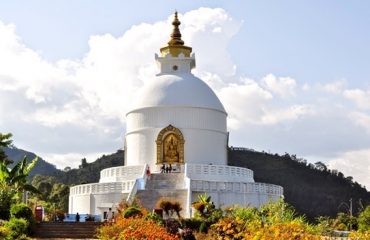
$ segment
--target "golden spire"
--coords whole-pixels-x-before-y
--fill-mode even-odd
[[[168,43],[169,46],[182,45],[180,46],[184,45],[184,41],[181,38],[181,34],[179,29],[179,25],[182,23],[178,20],[178,14],[176,10],[174,19],[172,23],[172,24],[174,27],[172,32],[170,41]]]
[[[168,41],[168,46],[166,46],[160,49],[161,52],[163,57],[169,54],[173,57],[178,57],[179,53],[183,53],[185,57],[190,57],[190,54],[192,50],[192,48],[184,45],[184,41],[181,38],[181,34],[179,28],[179,26],[181,23],[178,18],[178,14],[176,10],[174,17],[174,19],[172,23],[173,27],[173,30],[170,36],[171,36],[169,43]]]

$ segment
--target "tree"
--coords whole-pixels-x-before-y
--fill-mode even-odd
[[[7,159],[7,157],[2,148],[10,146],[12,142],[11,137],[13,136],[10,134],[0,134],[0,219],[8,219],[10,206],[17,200],[19,201],[24,191],[28,191],[38,193],[37,189],[36,189],[31,185],[27,183],[27,178],[29,173],[36,164],[38,160],[36,156],[29,164],[26,157],[21,161],[16,164],[13,168],[8,168],[11,161]]]
[[[368,206],[367,206],[363,212],[359,215],[358,220],[358,229],[361,231],[370,231],[370,205]]]
[[[66,167],[65,167],[63,171],[66,172],[70,171],[71,169],[72,168],[68,166]]]
[[[9,134],[4,134],[0,133],[0,162],[4,162],[8,164],[12,163],[12,161],[8,159],[4,151],[3,152],[3,148],[11,146],[12,140],[11,141],[12,134],[8,133]]]
[[[29,164],[26,155],[22,161],[18,162],[11,170],[8,165],[12,162],[7,159],[7,157],[1,148],[0,149],[0,186],[3,190],[6,187],[10,187],[14,189],[17,193],[18,198],[24,191],[31,191],[29,192],[39,193],[38,190],[31,185],[27,183],[27,179],[29,172],[33,169],[37,162],[38,158],[34,158]],[[0,134],[0,147],[7,147],[12,143],[11,134]]]
[[[56,209],[67,213],[68,209],[69,186],[57,182],[55,177],[47,176],[35,175],[32,180],[32,185],[41,193],[35,200],[41,200],[50,205],[52,210]]]
[[[81,161],[81,165],[79,166],[80,170],[82,168],[86,168],[84,167],[88,166],[88,164],[86,158],[82,158]]]
[[[27,183],[27,178],[29,173],[37,163],[38,159],[37,157],[34,159],[29,163],[27,163],[28,161],[26,156],[25,156],[22,161],[18,162],[12,169],[8,168],[8,163],[5,161],[0,162],[0,185],[4,186],[8,186],[12,187],[17,191],[17,195],[21,194],[23,191],[27,191],[35,193],[39,193],[39,191],[30,184]]]
[[[69,192],[69,186],[59,183],[55,183],[57,184],[54,184],[51,192],[49,197],[50,201],[56,204],[56,208],[65,212],[69,211],[68,210]]]
[[[32,180],[31,184],[40,192],[39,198],[44,201],[48,201],[50,195],[53,188],[53,186],[55,183],[56,182],[54,177],[50,176],[47,176],[35,175]]]
[[[316,162],[315,165],[316,169],[320,170],[321,171],[326,171],[327,170],[327,166],[323,163],[319,161],[320,162]]]

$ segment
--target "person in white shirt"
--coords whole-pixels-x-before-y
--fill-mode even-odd
[[[108,222],[112,221],[113,215],[112,209],[110,207],[109,210],[107,214],[107,220]]]

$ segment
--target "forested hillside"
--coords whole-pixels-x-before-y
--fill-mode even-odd
[[[322,215],[330,216],[334,217],[338,211],[348,212],[349,199],[352,199],[353,205],[353,212],[355,213],[363,206],[370,204],[370,193],[366,189],[356,182],[352,182],[352,177],[345,177],[342,173],[335,170],[327,169],[323,163],[309,164],[303,159],[298,159],[293,155],[286,154],[282,156],[248,150],[235,150],[229,149],[229,165],[244,167],[254,170],[255,182],[263,182],[276,184],[284,187],[284,196],[286,201],[294,206],[300,213],[304,213],[311,220],[317,216]]]
[[[91,163],[87,163],[85,158],[81,160],[81,164],[78,169],[72,169],[68,171],[60,172],[54,175],[57,180],[58,181],[65,184],[72,185],[88,183],[98,182],[100,177],[100,172],[102,169],[117,166],[122,166],[124,163],[124,150],[118,150],[117,152],[109,155],[104,155],[95,161]]]

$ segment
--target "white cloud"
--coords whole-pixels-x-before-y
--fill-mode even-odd
[[[364,149],[362,150],[348,151],[329,161],[329,168],[336,169],[344,173],[345,176],[353,176],[355,181],[356,181],[363,185],[366,185],[368,190],[370,186],[370,149]]]
[[[258,106],[262,106],[274,97],[267,91],[260,87],[256,81],[248,79],[243,79],[239,84],[233,83],[229,84],[225,87],[217,91],[220,98],[229,114],[230,119],[232,124],[229,123],[229,126],[234,129],[240,128],[244,122],[259,123],[261,115],[263,115],[264,111],[262,108],[258,108]]]
[[[343,95],[350,100],[353,101],[358,108],[366,110],[370,110],[370,90],[364,91],[366,90],[358,89],[350,89],[344,91]]]
[[[336,81],[329,83],[323,85],[322,88],[326,91],[330,93],[334,93],[338,94],[342,93],[342,92],[345,88],[347,84],[348,83],[344,80],[339,80],[337,81]]]
[[[273,93],[280,95],[282,97],[286,97],[291,96],[295,94],[296,82],[295,80],[289,77],[277,77],[272,74],[269,74],[261,80],[263,86],[267,89]]]
[[[296,120],[301,117],[307,115],[311,115],[315,113],[315,112],[312,106],[306,105],[293,105],[286,108],[278,109],[271,109],[267,110],[264,116],[262,116],[262,123],[268,125],[272,124],[276,124],[280,122],[287,121]]]
[[[305,115],[314,114],[314,109],[310,106],[306,104],[290,104],[287,100],[288,96],[294,94],[294,89],[296,85],[295,80],[290,78],[277,78],[271,74],[269,74],[261,80],[261,84],[254,80],[248,79],[241,79],[239,83],[220,84],[218,78],[214,77],[217,81],[217,85],[216,92],[220,98],[229,114],[229,127],[233,129],[238,129],[245,124],[272,125],[283,122],[295,120]],[[274,97],[273,93],[278,93],[278,96]],[[277,104],[278,100],[282,103]]]
[[[74,153],[60,154],[42,153],[38,153],[45,159],[47,159],[47,161],[51,162],[56,165],[59,169],[63,169],[68,166],[72,168],[77,168],[81,164],[81,160],[86,157],[87,162],[92,162],[103,155],[104,154],[110,154],[113,152],[105,152],[107,153],[101,152],[92,152],[84,154],[78,153],[72,152]]]
[[[357,112],[351,112],[349,115],[350,119],[356,124],[364,128],[364,129],[370,133],[370,115],[369,115],[365,113],[356,111]]]
[[[311,86],[307,83],[306,83],[301,87],[303,91],[309,91],[311,88]]]

